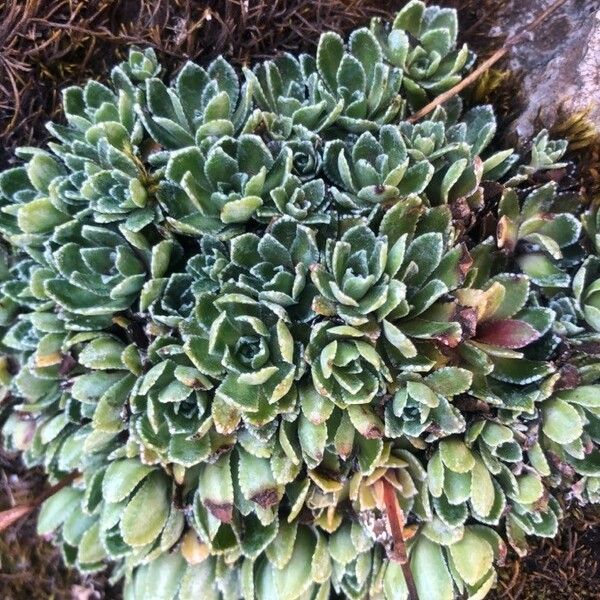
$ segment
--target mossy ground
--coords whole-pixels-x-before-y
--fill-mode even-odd
[[[0,168],[9,164],[15,146],[43,143],[46,135],[44,125],[59,109],[61,88],[107,72],[109,67],[122,58],[130,44],[154,46],[162,62],[172,69],[188,58],[203,62],[220,53],[240,65],[284,49],[308,50],[315,46],[319,32],[330,29],[343,32],[368,22],[371,16],[390,14],[404,4],[403,0],[213,0],[195,4],[180,0],[0,0]],[[597,598],[600,587],[600,510],[567,507],[568,515],[556,540],[545,540],[533,547],[529,556],[519,562],[512,554],[500,575],[500,583],[493,600],[582,600]],[[35,536],[35,515],[0,535],[0,597],[4,600],[118,599],[119,592],[109,587],[105,576],[81,577],[65,568],[50,542]],[[486,33],[504,0],[451,0],[439,3],[458,7],[465,41],[484,55],[503,41],[489,38]],[[0,509],[37,496],[46,481],[40,471],[25,471],[17,458],[4,453],[0,455]],[[560,133],[572,139],[575,152],[572,158],[579,162],[582,183],[592,200],[597,194],[600,153],[598,139],[581,120],[566,121]],[[493,99],[506,123],[518,105],[514,98],[519,79],[513,75],[499,77],[497,73],[487,76],[472,93],[479,102]]]
[[[118,590],[114,590],[108,585],[106,577],[102,575],[83,577],[76,572],[65,567],[58,552],[48,539],[37,536],[35,515],[31,515],[0,535],[0,599],[7,600],[117,600],[120,596]],[[26,470],[17,456],[0,451],[0,510],[25,503],[38,495],[44,489],[45,477],[41,469]]]

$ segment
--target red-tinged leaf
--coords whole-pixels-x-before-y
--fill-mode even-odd
[[[483,343],[510,349],[517,349],[522,348],[540,338],[540,333],[529,324],[523,321],[515,319],[508,319],[492,322],[488,322],[480,324],[477,330],[476,340]]]

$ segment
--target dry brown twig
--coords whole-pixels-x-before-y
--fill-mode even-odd
[[[419,600],[418,594],[410,566],[409,560],[404,537],[404,529],[405,521],[403,512],[398,502],[395,488],[386,480],[382,479],[383,491],[383,497],[388,521],[393,541],[393,544],[388,556],[391,560],[399,563],[401,567],[407,587],[409,595],[409,600]]]
[[[59,482],[46,490],[34,499],[24,504],[18,505],[4,511],[0,512],[0,532],[4,531],[9,527],[33,512],[37,508],[46,500],[71,483],[80,475],[77,471],[68,475]]]

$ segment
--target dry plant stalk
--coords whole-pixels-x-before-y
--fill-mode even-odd
[[[30,514],[46,500],[71,483],[79,476],[79,473],[75,472],[70,474],[56,484],[49,488],[34,499],[24,504],[18,505],[4,511],[0,512],[0,532],[4,531],[9,527]]]

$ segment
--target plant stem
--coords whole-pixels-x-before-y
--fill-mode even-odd
[[[73,472],[56,484],[45,491],[36,498],[30,502],[10,508],[10,509],[0,512],[0,532],[4,531],[9,527],[35,510],[41,503],[71,483],[81,474],[77,472]]]
[[[431,112],[438,106],[446,102],[461,92],[475,81],[485,72],[506,55],[514,45],[520,43],[527,34],[532,32],[544,21],[568,0],[557,0],[545,10],[521,31],[505,41],[504,45],[493,53],[490,57],[483,62],[472,72],[451,89],[438,96],[431,102],[412,115],[407,120],[412,123],[418,121]]]
[[[417,590],[411,570],[403,534],[404,516],[402,509],[399,505],[394,487],[387,481],[383,479],[384,502],[393,540],[393,545],[389,556],[390,560],[397,562],[400,564],[408,590],[410,600],[419,600]]]

